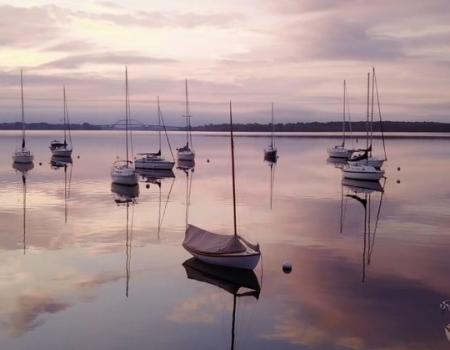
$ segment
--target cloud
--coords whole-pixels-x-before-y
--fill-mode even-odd
[[[11,329],[12,334],[17,337],[43,324],[45,322],[40,317],[44,314],[53,314],[64,310],[71,306],[69,303],[55,300],[51,297],[42,295],[23,295],[18,298],[17,305],[17,310],[12,314],[11,319],[8,325]]]
[[[78,51],[91,50],[98,47],[99,46],[88,41],[78,40],[73,40],[71,41],[62,41],[52,45],[44,48],[43,51],[65,52]]]
[[[101,52],[103,53],[98,53],[75,55],[69,56],[49,62],[38,67],[41,68],[48,68],[71,69],[79,68],[79,67],[90,64],[111,65],[141,65],[168,64],[176,62],[175,60],[166,58],[157,58],[126,52]]]
[[[193,28],[201,26],[226,27],[231,25],[237,21],[243,20],[244,16],[238,13],[214,13],[204,14],[189,12],[182,13],[178,12],[152,12],[146,11],[115,13],[97,13],[82,11],[78,11],[73,14],[80,18],[84,18],[96,21],[105,21],[120,26],[162,27],[176,27]]]
[[[0,6],[0,46],[15,46],[22,47],[35,46],[43,41],[54,39],[58,35],[62,23],[66,22],[68,19],[66,12],[62,9],[56,6],[52,5],[37,7],[16,7],[8,5]]]

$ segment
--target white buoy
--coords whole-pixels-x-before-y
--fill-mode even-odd
[[[287,261],[283,263],[282,268],[284,273],[290,273],[292,270],[292,264],[289,262]]]

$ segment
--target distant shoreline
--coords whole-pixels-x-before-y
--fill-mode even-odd
[[[393,121],[384,121],[382,130],[386,133],[450,133],[450,123],[432,122],[415,122]],[[312,122],[282,123],[274,124],[275,133],[291,133],[295,132],[308,133],[312,134],[317,133],[342,132],[342,122]],[[254,133],[263,132],[271,132],[272,128],[271,124],[247,123],[245,124],[234,124],[234,130],[238,132]],[[121,130],[116,124],[106,125],[99,125],[87,123],[79,123],[70,125],[71,130]],[[206,124],[208,125],[192,126],[192,131],[215,132],[224,132],[229,131],[229,124]],[[27,130],[63,130],[64,124],[56,124],[41,122],[36,123],[27,123]],[[353,132],[360,133],[366,131],[366,121],[351,122],[351,128]],[[22,126],[18,121],[13,123],[0,123],[0,130],[21,130]],[[133,130],[150,130],[157,131],[159,126],[142,124],[137,127],[133,127]],[[185,131],[186,127],[181,127],[167,126],[168,131]],[[374,123],[373,128],[374,132],[380,132],[380,123]],[[347,134],[349,131],[349,125],[347,125]]]

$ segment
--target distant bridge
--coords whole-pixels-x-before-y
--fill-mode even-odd
[[[146,124],[138,120],[134,119],[130,119],[128,122],[128,126],[130,129],[139,130],[157,130],[164,129],[160,126],[155,124]],[[124,129],[126,124],[126,120],[125,119],[121,119],[111,124],[107,124],[99,125],[100,127],[101,125],[102,129],[112,130],[122,130]],[[184,127],[172,126],[167,126],[166,124],[166,129],[169,130],[185,130],[185,128]]]

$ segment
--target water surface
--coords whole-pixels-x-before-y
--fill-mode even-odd
[[[28,132],[29,147],[35,154],[35,167],[23,175],[12,167],[11,155],[18,142],[18,132],[0,132],[0,189],[0,341],[2,349],[212,349],[231,348],[233,293],[216,284],[189,277],[183,263],[191,256],[181,247],[186,221],[218,233],[233,232],[229,139],[224,136],[194,135],[197,159],[194,171],[174,170],[175,178],[164,179],[159,183],[141,181],[138,196],[130,203],[117,203],[118,195],[112,192],[109,173],[114,157],[124,154],[122,132],[73,132],[74,157],[72,166],[52,167],[48,145],[60,132]],[[449,349],[443,327],[450,322],[450,313],[440,313],[439,302],[450,297],[450,222],[449,141],[444,139],[389,139],[384,191],[358,191],[341,185],[340,166],[327,162],[325,148],[337,142],[331,138],[280,138],[277,142],[280,158],[274,167],[263,161],[263,149],[269,141],[265,137],[236,137],[238,212],[238,230],[250,240],[261,244],[263,258],[255,273],[261,287],[259,295],[237,298],[235,337],[235,349]],[[139,131],[134,134],[134,152],[147,151],[156,143],[156,135]],[[293,263],[293,273],[283,274],[281,267],[284,260]],[[364,234],[364,200],[371,229]],[[183,145],[183,135],[172,136],[172,147]],[[186,192],[190,193],[188,217],[186,209]]]

